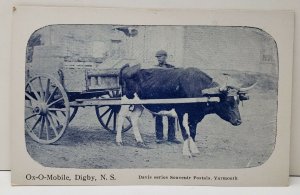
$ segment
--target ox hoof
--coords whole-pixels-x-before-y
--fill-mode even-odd
[[[119,146],[123,146],[123,142],[116,142],[116,145]]]
[[[189,148],[191,153],[194,154],[198,154],[199,152],[198,148],[197,147],[197,146],[192,138],[190,138],[189,141]]]
[[[137,144],[137,147],[142,148],[147,148],[147,147],[144,142],[137,142],[136,146]]]

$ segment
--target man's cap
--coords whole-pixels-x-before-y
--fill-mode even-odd
[[[159,50],[158,52],[157,50],[155,57],[163,56],[167,56],[167,52],[163,50]]]

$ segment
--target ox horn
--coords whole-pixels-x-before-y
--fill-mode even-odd
[[[240,88],[239,87],[239,92],[246,92],[250,90],[256,86],[257,84],[257,82],[255,82],[255,83],[248,87]]]

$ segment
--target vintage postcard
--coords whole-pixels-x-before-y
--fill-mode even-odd
[[[286,11],[223,11],[185,10],[88,8],[18,6],[14,8],[12,63],[12,95],[13,99],[12,146],[12,185],[204,185],[227,186],[288,186],[292,78],[294,13]]]

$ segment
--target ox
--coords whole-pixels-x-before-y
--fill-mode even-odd
[[[194,142],[196,134],[196,128],[198,123],[208,114],[217,114],[219,117],[235,126],[239,126],[242,122],[238,107],[239,101],[249,99],[245,92],[254,86],[246,88],[240,88],[229,86],[221,86],[205,73],[196,68],[189,68],[163,69],[159,68],[145,69],[141,69],[140,65],[131,66],[126,65],[121,69],[120,76],[120,83],[123,94],[122,99],[160,99],[183,98],[194,98],[203,97],[209,94],[219,97],[220,102],[200,103],[164,104],[150,104],[130,106],[131,105],[122,105],[119,114],[117,121],[117,130],[116,141],[118,145],[122,145],[122,127],[125,117],[129,117],[131,119],[134,135],[139,145],[143,144],[138,125],[138,120],[142,112],[144,107],[153,113],[158,113],[166,114],[166,111],[174,111],[170,113],[178,117],[179,124],[184,142],[183,147],[183,154],[190,157],[194,154],[199,152]]]

